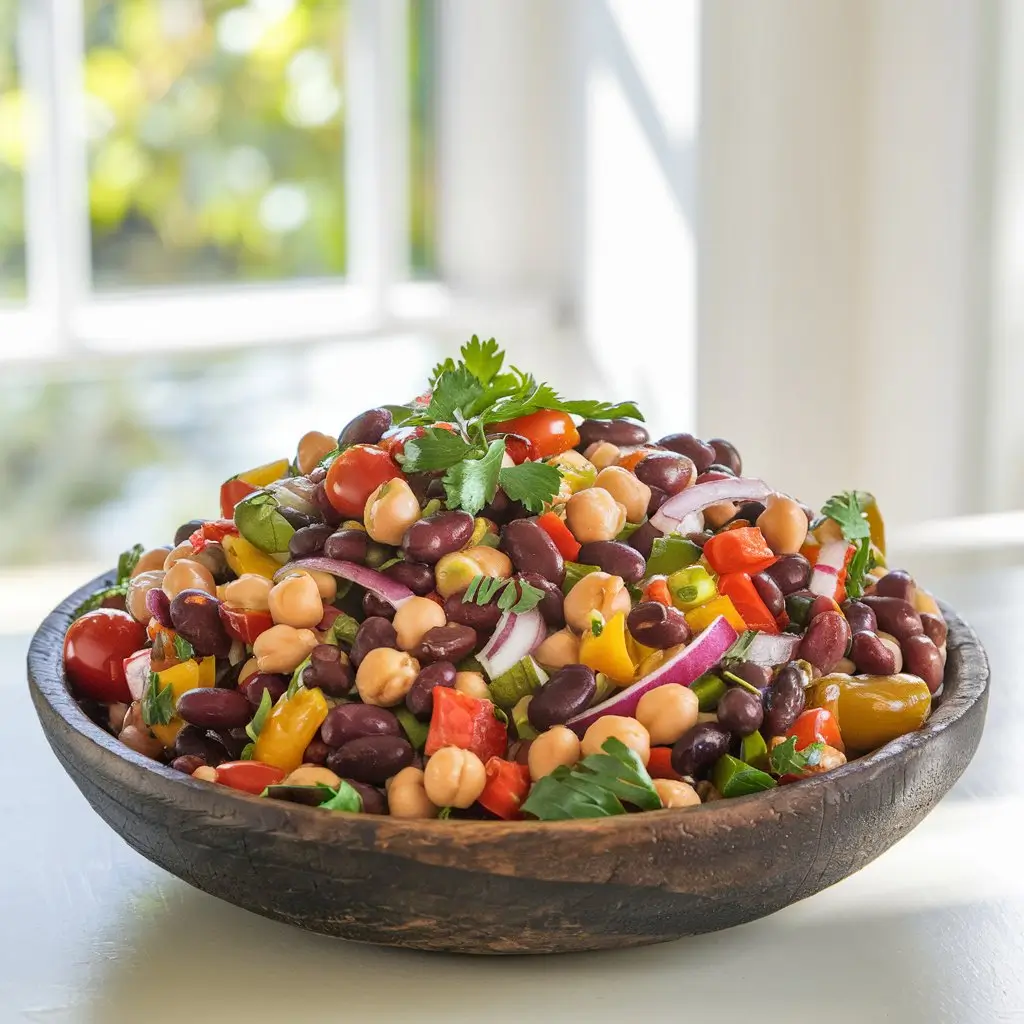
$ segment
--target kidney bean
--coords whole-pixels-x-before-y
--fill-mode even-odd
[[[926,635],[915,635],[902,640],[900,644],[904,662],[903,671],[919,676],[927,685],[933,695],[943,683],[944,667],[941,655],[937,647]]]
[[[191,534],[206,524],[204,520],[193,519],[179,526],[174,535],[174,546],[176,547],[190,538]]]
[[[348,657],[339,647],[329,644],[320,644],[309,653],[310,663],[303,671],[302,678],[303,685],[310,689],[319,687],[328,697],[343,697],[350,691],[354,682],[354,673]]]
[[[661,438],[657,444],[661,447],[676,452],[689,458],[694,464],[698,474],[705,473],[715,461],[716,454],[712,446],[689,433],[674,433]]]
[[[658,530],[649,520],[642,524],[631,534],[626,543],[637,551],[646,559],[650,556],[654,540],[659,537],[663,536],[662,531]]]
[[[286,691],[290,681],[288,677],[278,674],[257,672],[248,677],[245,681],[238,686],[238,690],[242,693],[254,708],[261,703],[264,690],[269,690],[271,701],[275,703]]]
[[[785,598],[777,582],[767,573],[763,572],[750,577],[759,596],[772,616],[777,618],[785,612]]]
[[[451,595],[444,601],[444,612],[449,623],[453,622],[468,626],[476,630],[479,635],[489,635],[497,625],[502,613],[495,602],[491,602],[485,605],[478,605],[473,601],[466,602],[462,600],[464,592]]]
[[[307,746],[303,754],[302,760],[304,764],[308,764],[325,765],[328,756],[332,749],[318,737],[312,740]]]
[[[584,564],[597,566],[606,573],[620,577],[627,583],[635,583],[643,579],[646,571],[646,561],[637,550],[624,543],[616,541],[592,541],[581,546],[577,561]]]
[[[324,556],[328,558],[349,561],[361,564],[365,563],[369,546],[369,539],[365,531],[349,528],[343,528],[332,533],[325,541],[323,549]]]
[[[743,520],[747,522],[751,525],[755,525],[757,520],[760,516],[766,510],[766,506],[762,503],[757,501],[748,501],[739,504],[734,520]]]
[[[407,530],[402,541],[402,550],[409,561],[433,565],[446,554],[461,550],[472,540],[475,526],[473,517],[465,511],[455,510],[437,513],[413,523]]]
[[[421,640],[412,651],[413,656],[422,664],[428,664],[439,661],[458,662],[469,656],[477,646],[478,638],[476,631],[468,626],[457,623],[448,623],[443,626],[433,627],[426,631]]]
[[[321,479],[316,483],[311,496],[312,501],[324,522],[336,527],[346,518],[334,508],[327,495],[326,490],[325,480]]]
[[[437,661],[423,667],[417,675],[405,698],[406,707],[418,719],[422,721],[429,720],[433,707],[433,690],[439,686],[452,688],[455,683],[457,672],[456,666],[451,661]]]
[[[877,619],[873,610],[861,601],[848,599],[840,606],[854,634],[863,631],[876,632],[878,627]]]
[[[673,607],[669,607],[655,601],[644,601],[636,605],[629,613],[627,619],[627,626],[630,633],[637,642],[651,648],[662,650],[681,644],[688,643],[691,637],[691,631],[682,612]]]
[[[695,777],[710,767],[723,755],[727,753],[732,739],[731,732],[717,723],[703,722],[693,727],[676,742],[672,749],[671,761],[673,769],[681,775]]]
[[[350,740],[328,756],[327,765],[338,774],[360,782],[380,785],[413,762],[413,748],[405,738],[391,735],[371,735]]]
[[[787,596],[807,586],[811,576],[812,570],[811,564],[807,558],[799,554],[782,555],[770,566],[763,573],[774,580],[783,594]]]
[[[772,673],[770,668],[750,661],[742,661],[734,664],[730,669],[732,673],[763,692],[772,684]]]
[[[588,706],[596,692],[596,678],[594,672],[585,665],[575,664],[565,666],[557,671],[534,694],[528,706],[528,720],[534,728],[542,731],[565,722]]]
[[[170,614],[170,599],[160,587],[154,587],[147,591],[145,598],[145,605],[151,616],[155,618],[159,624],[169,629],[173,627]]]
[[[770,737],[784,734],[804,709],[806,703],[805,684],[808,675],[798,666],[790,663],[782,667],[772,684],[765,693],[763,700],[764,716],[761,730],[763,735]]]
[[[536,588],[544,591],[544,596],[537,607],[548,626],[557,629],[565,625],[564,610],[564,600],[561,590],[556,584],[534,572],[520,572],[519,577]]]
[[[391,622],[386,618],[379,616],[373,616],[364,620],[359,627],[349,655],[350,662],[357,668],[367,653],[374,649],[382,647],[398,649],[397,634]]]
[[[920,616],[910,603],[901,598],[865,595],[862,601],[874,611],[879,629],[890,634],[902,643],[906,637],[923,634],[923,627]]]
[[[946,642],[947,636],[947,626],[945,622],[941,617],[928,613],[920,613],[920,616],[924,633],[937,647],[941,647]]]
[[[199,757],[203,763],[214,767],[227,759],[227,752],[222,744],[207,733],[206,729],[187,724],[178,731],[175,738],[173,749],[176,757],[192,756]]]
[[[228,755],[227,759],[231,761],[239,760],[244,749],[249,742],[249,738],[243,728],[224,730],[217,730],[213,734],[223,746]]]
[[[509,747],[507,759],[518,764],[528,764],[529,749],[533,741],[529,739],[519,739],[512,742]]]
[[[736,476],[740,476],[742,472],[742,460],[738,451],[732,443],[722,438],[711,438],[707,443],[714,449],[715,455],[714,463],[725,467]]]
[[[838,611],[831,609],[822,612],[811,620],[798,649],[798,657],[809,662],[824,674],[832,671],[845,654],[846,649],[851,637],[851,628],[844,616]]]
[[[357,738],[369,736],[389,736],[398,737],[403,735],[399,722],[390,710],[374,706],[357,703],[338,704],[330,710],[321,726],[320,737],[329,747],[338,748]]]
[[[325,523],[316,523],[297,530],[289,540],[289,554],[292,559],[298,559],[318,556],[323,554],[325,542],[334,532],[333,527]]]
[[[703,549],[707,541],[711,539],[713,533],[709,531],[702,531],[698,532],[692,532],[685,535],[687,539],[702,549]]]
[[[289,506],[281,505],[277,510],[280,514],[296,531],[308,528],[317,522],[314,516]]]
[[[389,813],[385,796],[378,788],[352,778],[343,779],[358,792],[362,800],[364,814],[383,815]]]
[[[879,596],[897,598],[912,604],[916,590],[915,582],[909,573],[904,570],[897,569],[889,572],[875,582],[875,594]]]
[[[675,495],[691,485],[696,478],[697,472],[693,461],[687,456],[673,451],[653,449],[635,466],[634,475],[642,482],[650,487],[656,487],[670,495]]]
[[[407,587],[418,596],[425,596],[435,589],[435,581],[434,572],[431,566],[419,562],[407,561],[399,561],[382,570],[383,574]]]
[[[374,408],[365,411],[354,418],[344,427],[339,436],[338,441],[339,447],[358,444],[377,444],[392,424],[392,415],[389,410],[381,408]]]
[[[761,727],[764,713],[761,696],[740,688],[734,687],[727,690],[719,700],[716,711],[719,724],[734,735],[745,736],[754,732]]]
[[[583,421],[578,428],[580,439],[579,447],[582,451],[597,441],[606,441],[619,447],[640,445],[649,441],[649,433],[643,426],[625,419],[603,420],[588,420]]]
[[[668,499],[668,494],[657,487],[650,487],[651,494],[646,511],[648,517],[653,516]]]
[[[392,620],[397,610],[388,602],[383,600],[373,593],[368,591],[363,596],[361,603],[364,616],[369,617],[380,617],[388,620]]]
[[[224,730],[246,725],[253,717],[253,708],[244,695],[235,690],[223,689],[211,687],[200,687],[186,692],[177,700],[176,711],[187,723],[206,729]]]
[[[480,516],[490,520],[500,526],[512,520],[526,517],[529,513],[520,502],[509,499],[505,492],[499,486],[494,497],[480,512]]]
[[[202,757],[196,754],[180,755],[170,762],[170,767],[187,775],[191,775],[198,767],[205,766],[207,763]]]
[[[821,595],[815,595],[808,608],[807,619],[808,623],[821,614],[828,611],[835,611],[836,607],[835,601],[832,598]]]
[[[326,479],[327,470],[324,466],[317,464],[306,476],[310,483],[314,485]]]
[[[224,629],[220,614],[220,600],[200,589],[186,589],[177,594],[170,602],[170,616],[173,627],[181,637],[190,643],[200,656],[212,655],[222,658],[227,657],[233,643]]]
[[[565,575],[564,559],[551,538],[537,523],[536,519],[518,519],[507,523],[501,530],[499,548],[506,553],[517,571],[524,572],[533,572],[556,584],[561,584]]]
[[[895,655],[891,649],[885,645],[875,633],[867,630],[859,630],[853,634],[849,656],[859,672],[874,675],[890,675],[895,673],[896,669]]]

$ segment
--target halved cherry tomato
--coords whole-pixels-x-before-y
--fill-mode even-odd
[[[245,610],[231,608],[222,604],[219,608],[220,617],[227,633],[234,638],[251,645],[259,635],[272,627],[274,623],[270,613],[265,611]]]
[[[528,766],[496,757],[491,757],[486,763],[485,768],[487,781],[484,789],[478,798],[480,805],[492,813],[505,820],[518,819],[521,815],[520,808],[527,796],[530,788],[530,775]]]
[[[535,457],[533,445],[527,438],[520,434],[514,433],[490,433],[486,435],[488,442],[498,439],[504,439],[506,452],[515,464],[519,465]]]
[[[189,536],[189,540],[195,553],[201,551],[210,543],[214,542],[218,543],[222,541],[225,536],[232,535],[236,536],[240,533],[233,520],[229,519],[207,521]]]
[[[796,737],[796,749],[801,750],[815,742],[820,742],[844,752],[845,750],[838,723],[831,711],[825,708],[816,708],[806,710],[800,714],[787,732],[786,737]]]
[[[671,756],[673,750],[669,747],[652,747],[650,751],[650,757],[647,767],[647,772],[652,779],[669,779],[679,781],[683,777],[672,768]]]
[[[386,431],[379,443],[379,447],[388,453],[393,459],[404,453],[405,446],[410,440],[423,437],[427,428],[423,426],[405,427],[399,426]],[[430,426],[454,432],[455,428],[451,423],[439,422]]]
[[[280,782],[286,774],[282,769],[265,763],[251,760],[241,760],[219,764],[216,769],[216,782],[234,789],[257,795],[261,794],[266,787]]]
[[[389,480],[402,476],[400,468],[391,456],[379,446],[360,444],[347,449],[336,458],[328,470],[325,482],[325,493],[331,505],[340,513],[351,518],[362,518],[367,497],[379,486]]]
[[[504,431],[521,435],[533,445],[533,458],[547,458],[561,453],[575,447],[580,441],[579,433],[572,418],[568,413],[552,410],[540,410],[534,413],[505,422],[501,426]]]
[[[147,640],[145,627],[133,619],[127,612],[114,609],[100,608],[84,614],[71,625],[66,634],[64,646],[64,661],[66,676],[71,687],[77,695],[107,702],[129,702],[133,699],[125,677],[124,661],[145,645]]]

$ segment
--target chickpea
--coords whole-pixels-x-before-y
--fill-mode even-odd
[[[126,725],[119,733],[119,740],[131,749],[144,756],[158,760],[162,756],[164,748],[162,742],[153,735],[148,728],[131,725]]]
[[[480,545],[444,555],[435,565],[435,583],[438,593],[444,598],[464,591],[475,576],[481,575],[493,578],[509,578],[512,573],[512,565],[508,556],[494,548]]]
[[[903,668],[903,659],[902,650],[898,640],[890,634],[879,631],[877,634],[881,642],[892,652],[895,662],[893,674],[898,674],[902,672]]]
[[[131,574],[131,579],[145,572],[163,569],[165,561],[169,553],[169,549],[164,547],[149,550],[143,553]]]
[[[679,808],[700,805],[701,799],[697,792],[692,786],[685,782],[667,779],[657,779],[652,781],[655,789],[661,799],[664,808]]]
[[[569,486],[571,494],[589,487],[593,486],[599,469],[583,455],[572,448],[547,460],[548,464],[557,468]]]
[[[216,769],[207,765],[202,765],[194,770],[191,776],[194,779],[215,783],[218,781],[218,774]]]
[[[566,476],[562,476],[559,483],[559,487],[556,493],[550,500],[543,503],[542,510],[543,513],[562,510],[574,493],[574,489],[570,481]]]
[[[297,629],[313,629],[323,618],[323,604],[315,581],[308,574],[289,574],[271,587],[268,597],[269,610],[275,623],[291,626]]]
[[[656,687],[643,695],[636,708],[636,718],[648,731],[651,743],[658,745],[670,745],[676,742],[696,724],[699,711],[699,700],[693,690],[679,684],[672,683]]]
[[[387,792],[389,811],[391,816],[403,819],[423,819],[436,818],[439,809],[431,802],[427,795],[424,783],[424,771],[411,765],[397,773],[387,784]]]
[[[309,576],[315,582],[320,598],[324,604],[331,604],[337,598],[337,579],[330,573],[319,570],[302,568],[294,570],[291,574],[300,574]]]
[[[808,527],[807,517],[801,506],[791,498],[778,494],[767,497],[765,510],[758,518],[756,524],[773,552],[778,555],[798,553],[806,538]]]
[[[651,496],[651,488],[641,481],[630,471],[620,466],[609,466],[599,472],[595,482],[596,487],[605,489],[616,500],[625,507],[627,520],[632,523],[643,522]]]
[[[449,745],[440,749],[428,760],[424,774],[424,784],[427,798],[437,807],[450,806],[464,809],[472,805],[484,790],[486,783],[486,770],[480,758],[473,752]]]
[[[144,624],[149,622],[152,616],[146,605],[146,596],[149,590],[162,587],[165,573],[162,569],[152,569],[131,577],[126,594],[126,609],[136,621]]]
[[[211,595],[216,595],[216,587],[213,577],[208,568],[193,560],[184,558],[172,564],[166,572],[161,586],[168,598],[173,599],[180,592],[187,589],[200,589]]]
[[[395,706],[403,701],[420,670],[419,662],[409,654],[389,648],[376,648],[367,653],[360,664],[356,674],[356,686],[361,699],[366,704],[385,707]]]
[[[705,508],[703,512],[705,526],[714,529],[718,529],[735,516],[739,507],[733,502],[719,502]]]
[[[194,548],[189,540],[185,540],[169,551],[165,551],[165,558],[162,566],[165,570],[169,569],[178,561],[185,559],[193,559],[195,554]]]
[[[593,612],[598,611],[606,622],[619,612],[628,614],[631,607],[630,595],[621,577],[598,571],[590,573],[579,580],[566,596],[563,605],[566,622],[572,629],[582,634],[590,628]]]
[[[259,672],[290,674],[307,657],[318,643],[316,635],[311,629],[299,629],[283,623],[274,625],[259,635],[253,644],[253,653],[256,659]]]
[[[626,524],[626,510],[624,505],[618,501],[604,488],[595,486],[573,495],[566,504],[566,522],[575,537],[580,543],[609,540],[613,539]]]
[[[531,779],[536,781],[549,774],[560,765],[571,767],[580,759],[581,751],[580,740],[572,730],[563,725],[557,725],[535,737],[530,745],[528,753],[528,763]]]
[[[942,613],[937,603],[932,595],[918,586],[915,590],[914,598],[913,602],[915,609],[918,613],[927,613],[942,618]]]
[[[400,544],[408,528],[422,516],[419,502],[408,483],[403,478],[395,478],[382,484],[372,492],[365,503],[364,520],[367,532],[372,539],[381,543],[396,545]]]
[[[282,781],[281,785],[312,786],[318,784],[322,784],[335,789],[339,786],[341,779],[338,775],[326,767],[310,764],[303,764],[285,777]]]
[[[427,631],[432,628],[445,625],[447,621],[443,608],[435,602],[425,597],[412,597],[396,611],[393,621],[400,649],[410,651],[418,645]]]
[[[305,433],[298,443],[296,460],[300,473],[307,475],[312,472],[323,458],[338,447],[336,438],[315,430]]]
[[[247,680],[251,676],[259,671],[257,660],[255,657],[250,657],[242,666],[238,674],[237,685],[239,686]]]
[[[535,660],[545,668],[553,671],[570,664],[579,664],[579,651],[580,641],[570,630],[564,629],[549,635],[533,653]]]
[[[244,573],[236,579],[225,584],[221,591],[221,600],[232,608],[255,611],[265,611],[269,609],[269,596],[273,586],[272,581],[263,576],[253,573]]]
[[[645,727],[635,719],[621,716],[606,715],[596,720],[585,732],[581,746],[581,753],[585,756],[602,752],[602,744],[610,738],[615,738],[634,751],[646,767],[650,757],[650,737]]]
[[[481,673],[473,671],[458,671],[456,675],[454,689],[478,699],[493,701],[490,691]]]
[[[498,549],[483,545],[477,545],[463,550],[461,553],[467,556],[477,565],[479,574],[495,578],[506,578],[512,576],[512,564],[508,555]]]
[[[216,542],[211,542],[206,544],[202,551],[197,552],[191,556],[193,560],[207,568],[213,577],[222,576],[228,568],[226,555],[221,544]]]
[[[616,464],[621,454],[619,447],[607,441],[600,441],[592,443],[585,451],[584,455],[599,471]]]

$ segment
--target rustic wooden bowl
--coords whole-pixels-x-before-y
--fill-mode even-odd
[[[945,607],[949,636],[944,694],[926,727],[834,772],[760,794],[711,804],[692,810],[667,810],[592,821],[545,823],[397,821],[384,817],[339,814],[260,798],[194,781],[125,747],[86,717],[65,688],[61,644],[74,607],[108,579],[101,577],[69,597],[39,627],[27,657],[31,692],[44,731],[59,760],[95,810],[138,852],[189,883],[241,907],[307,929],[355,940],[421,949],[494,954],[561,952],[641,945],[730,927],[767,915],[837,882],[867,864],[915,827],[960,776],[977,748],[984,723],[989,674],[986,656],[970,626]]]

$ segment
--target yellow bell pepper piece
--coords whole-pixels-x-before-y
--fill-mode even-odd
[[[284,477],[288,472],[290,463],[288,459],[281,459],[261,465],[238,475],[232,479],[237,479],[256,487],[263,487]]]
[[[226,535],[221,542],[229,568],[237,575],[252,573],[270,579],[280,570],[282,563],[261,551],[241,536]]]
[[[329,710],[327,701],[319,688],[307,689],[301,688],[290,698],[280,700],[270,712],[258,736],[252,758],[279,768],[288,773],[300,766],[306,748],[316,735]]]
[[[701,632],[719,616],[724,616],[729,623],[740,633],[746,630],[746,623],[736,609],[729,597],[721,595],[701,606],[685,613],[686,620],[691,629],[695,634]]]
[[[878,548],[884,559],[886,548],[886,543],[884,521],[879,510],[875,496],[869,492],[863,491],[857,491],[857,497],[868,521],[870,532],[870,539],[873,545]]]
[[[215,657],[207,656],[198,661],[190,659],[156,673],[158,690],[167,686],[171,687],[175,704],[182,695],[190,690],[200,687],[213,687],[215,683]],[[176,715],[166,724],[155,724],[150,727],[154,735],[168,748],[173,746],[177,734],[185,724],[181,718]]]
[[[625,614],[621,612],[615,615],[606,623],[598,637],[588,631],[583,637],[580,644],[580,662],[591,668],[596,672],[601,672],[620,685],[630,683],[634,677],[635,665],[630,656],[626,641]]]

